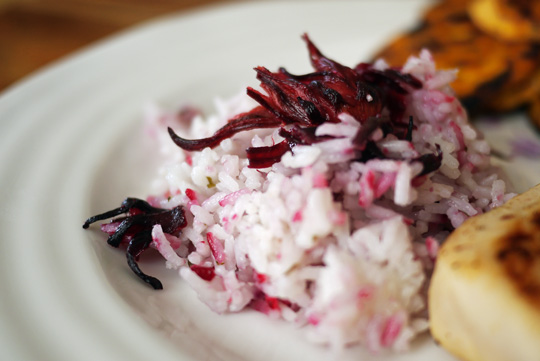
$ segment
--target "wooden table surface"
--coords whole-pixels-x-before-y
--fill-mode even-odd
[[[205,6],[227,3],[234,0],[0,0],[0,91],[44,65],[99,39],[137,23],[168,13],[191,10]]]

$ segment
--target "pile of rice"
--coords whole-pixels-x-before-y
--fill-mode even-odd
[[[159,224],[152,229],[153,245],[165,258],[167,267],[178,271],[181,278],[196,291],[200,299],[217,313],[237,312],[247,307],[305,326],[311,339],[338,349],[353,344],[362,344],[374,353],[384,348],[405,350],[414,336],[427,329],[426,291],[439,245],[448,236],[450,229],[437,226],[445,223],[457,228],[465,219],[499,206],[511,197],[498,169],[490,165],[490,146],[468,122],[466,113],[448,85],[454,79],[455,71],[436,71],[430,52],[424,51],[417,57],[411,57],[401,70],[424,82],[423,88],[411,91],[407,97],[405,115],[413,115],[415,128],[410,142],[376,131],[371,137],[389,159],[373,159],[364,163],[353,160],[352,139],[362,125],[349,114],[340,114],[341,123],[325,123],[318,127],[316,135],[330,135],[339,137],[307,146],[297,145],[270,168],[249,169],[245,148],[274,145],[282,139],[276,130],[266,129],[243,132],[223,141],[214,149],[207,148],[199,152],[186,152],[174,145],[166,131],[167,125],[186,138],[208,137],[235,115],[252,109],[256,103],[243,94],[227,102],[217,102],[217,115],[204,119],[199,113],[185,121],[189,109],[169,113],[154,106],[147,109],[147,127],[159,143],[164,155],[164,162],[154,183],[149,203],[162,208],[185,207],[188,224],[179,237],[164,234]],[[422,163],[411,161],[438,148],[442,149],[442,164],[438,170],[421,177]],[[215,276],[204,279],[192,266],[213,268]],[[388,68],[383,60],[373,64],[379,71]]]

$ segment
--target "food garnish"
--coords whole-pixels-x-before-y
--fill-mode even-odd
[[[135,198],[127,198],[122,202],[121,206],[110,211],[91,217],[85,221],[82,228],[87,229],[92,223],[125,214],[125,216],[112,219],[110,223],[106,224],[101,227],[102,231],[110,235],[106,242],[113,247],[119,247],[121,243],[127,244],[126,253],[128,265],[133,272],[142,280],[155,289],[163,289],[162,283],[157,278],[147,275],[139,269],[137,261],[141,254],[147,250],[152,242],[152,230],[154,226],[159,224],[165,233],[172,234],[177,234],[180,230],[186,226],[186,221],[183,208],[179,206],[169,209],[162,209],[153,207],[147,202],[143,200]]]
[[[386,158],[373,141],[368,145],[372,131],[382,127],[385,132],[393,134],[399,139],[411,138],[414,123],[411,117],[407,125],[401,121],[405,107],[405,96],[410,88],[418,89],[422,87],[422,83],[409,74],[404,74],[395,69],[376,70],[371,64],[363,63],[352,69],[323,56],[306,35],[303,35],[309,50],[311,62],[315,72],[303,75],[292,75],[283,68],[274,73],[263,67],[256,68],[257,76],[266,95],[250,87],[247,90],[247,94],[261,105],[248,112],[232,119],[212,136],[204,139],[190,140],[179,137],[169,126],[168,131],[173,141],[181,148],[188,151],[200,151],[207,147],[215,147],[222,141],[241,131],[265,128],[279,128],[279,134],[285,140],[268,147],[248,148],[246,152],[252,168],[266,168],[279,161],[284,154],[296,145],[309,145],[322,140],[327,140],[331,137],[315,135],[317,128],[324,123],[340,123],[339,114],[344,113],[350,114],[359,122],[367,125],[355,136],[355,150],[363,161],[375,158]],[[420,161],[428,162],[432,171],[437,161],[432,157],[423,157]],[[385,117],[380,117],[383,107],[389,111]]]

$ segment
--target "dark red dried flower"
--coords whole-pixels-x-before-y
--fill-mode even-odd
[[[371,120],[377,128],[378,122],[383,123],[381,116],[382,109],[388,109],[390,121],[396,124],[386,129],[399,129],[408,128],[406,123],[400,124],[405,108],[405,96],[411,89],[422,88],[422,83],[410,75],[401,73],[398,69],[376,70],[369,64],[361,63],[353,69],[338,63],[324,56],[310,40],[307,35],[304,35],[314,72],[303,75],[293,75],[282,68],[274,73],[263,67],[255,68],[264,93],[249,87],[246,93],[261,105],[251,111],[240,115],[232,119],[212,136],[207,138],[192,140],[181,138],[171,128],[167,129],[173,141],[181,148],[188,151],[201,150],[206,147],[215,147],[223,140],[241,131],[262,128],[280,128],[280,133],[286,140],[272,146],[246,149],[251,168],[262,168],[270,166],[281,159],[282,155],[297,144],[311,144],[327,138],[315,137],[315,128],[326,122],[340,123],[338,115],[343,112],[349,113],[357,120],[363,124]],[[365,144],[359,147],[359,151],[363,151]],[[411,134],[403,133],[400,138]]]
[[[179,206],[172,209],[164,209],[153,207],[145,201],[137,198],[127,198],[122,203],[120,207],[104,213],[88,218],[82,227],[86,229],[94,222],[111,218],[123,214],[127,215],[123,217],[115,218],[110,222],[114,225],[112,231],[107,231],[110,235],[107,240],[108,244],[114,247],[119,247],[122,242],[127,243],[126,255],[129,267],[138,277],[155,289],[162,289],[163,287],[161,283],[157,278],[147,275],[140,270],[137,261],[141,254],[148,249],[152,241],[151,231],[154,225],[160,224],[164,232],[170,234],[178,234],[187,224],[183,208]]]

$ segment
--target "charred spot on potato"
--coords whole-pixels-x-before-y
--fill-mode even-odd
[[[518,246],[511,247],[501,250],[497,253],[497,257],[500,261],[505,262],[513,263],[517,261],[518,263],[522,264],[523,262],[530,263],[533,259],[532,255],[528,249]]]
[[[532,240],[532,235],[529,233],[524,232],[520,230],[519,230],[514,233],[509,235],[507,238],[509,244],[514,244]]]
[[[536,298],[540,298],[540,285],[538,284],[528,284],[523,287],[522,286],[522,291],[532,297]]]
[[[521,229],[513,231],[505,237],[501,239],[501,244],[499,250],[495,255],[496,259],[500,262],[505,273],[512,280],[516,289],[531,302],[536,303],[540,302],[540,284],[535,280],[535,276],[540,266],[540,237],[533,232],[527,232],[528,223],[524,222],[518,224]],[[535,212],[530,220],[534,222],[540,218],[540,212]]]
[[[533,215],[531,220],[533,224],[537,227],[540,227],[540,212],[535,212]]]
[[[505,273],[514,281],[518,289],[522,289],[528,282],[528,275],[531,271],[531,267],[534,263],[534,259],[530,252],[526,249],[521,247],[514,247],[514,248],[502,250],[497,255],[498,260],[502,262]]]

